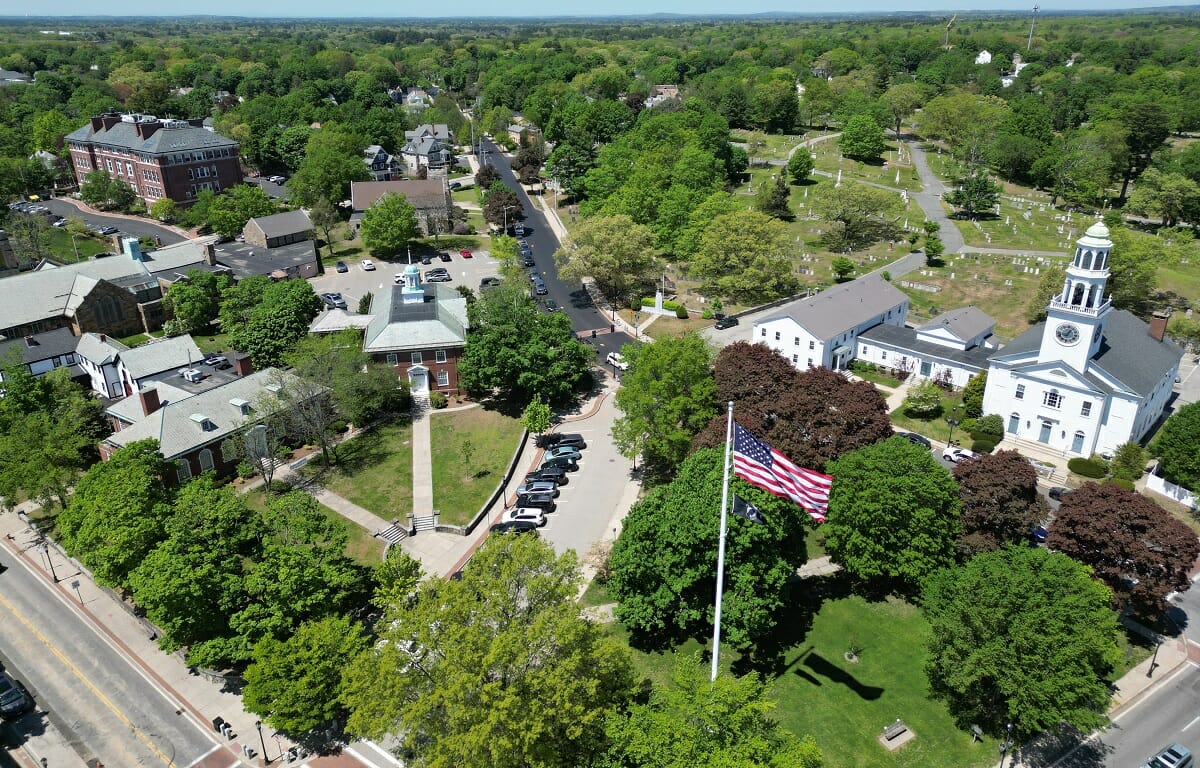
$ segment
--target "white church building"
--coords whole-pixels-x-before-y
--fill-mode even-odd
[[[1165,337],[1166,317],[1157,314],[1149,325],[1127,311],[1114,309],[1105,293],[1112,245],[1107,227],[1097,222],[1078,240],[1074,257],[1067,269],[1063,289],[1049,303],[1046,321],[1033,327],[990,356],[983,412],[1000,414],[1005,420],[1006,437],[1040,443],[1066,454],[1085,456],[1111,452],[1126,442],[1141,440],[1160,418],[1171,394],[1183,350]]]

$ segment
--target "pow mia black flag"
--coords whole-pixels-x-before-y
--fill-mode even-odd
[[[765,525],[766,521],[761,512],[757,507],[734,494],[731,513],[744,518],[756,524]]]

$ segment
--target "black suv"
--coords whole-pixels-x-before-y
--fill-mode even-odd
[[[526,483],[538,480],[552,481],[558,485],[562,485],[568,482],[567,470],[561,467],[544,467],[536,471],[527,474],[525,478]]]
[[[548,433],[542,435],[538,441],[539,447],[548,448],[558,446],[569,446],[580,450],[585,449],[587,445],[582,435],[575,433]]]
[[[547,514],[555,511],[556,505],[553,499],[553,495],[549,493],[528,493],[519,495],[515,506],[519,507],[540,509]]]
[[[724,316],[717,319],[714,328],[720,330],[730,328],[738,325],[739,321],[737,317]]]
[[[927,449],[932,449],[932,444],[930,440],[919,434],[908,432],[902,432],[897,435],[907,440],[916,445],[922,446]]]
[[[523,520],[515,520],[495,524],[490,527],[490,533],[506,534],[511,533],[515,534],[528,533],[532,532],[536,534],[538,526],[535,522]]]

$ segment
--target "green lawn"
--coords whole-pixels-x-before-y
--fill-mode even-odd
[[[773,691],[779,707],[774,712],[782,724],[797,734],[812,734],[819,744],[829,768],[871,768],[875,766],[943,766],[961,768],[995,764],[998,753],[995,741],[988,739],[973,744],[969,733],[958,729],[944,704],[928,698],[928,686],[923,668],[928,627],[917,607],[897,600],[870,603],[856,596],[824,603],[804,641],[787,654]],[[882,729],[900,717],[917,737],[895,752],[889,752],[876,740]],[[857,664],[843,657],[852,643],[858,650]]]
[[[432,414],[430,425],[431,433],[434,505],[440,512],[440,522],[464,526],[479,510],[501,480],[523,431],[520,421],[483,408],[473,408],[468,410]]]
[[[906,430],[914,432],[944,443],[948,441],[950,429],[945,420],[945,414],[950,413],[955,406],[960,406],[962,401],[962,393],[960,392],[943,393],[942,400],[942,415],[927,421],[912,418],[904,414],[902,405],[892,412],[890,416],[891,422],[896,426]],[[969,446],[971,439],[969,434],[965,434],[960,430],[956,430],[955,435],[956,440],[961,444]]]
[[[374,537],[371,532],[322,505],[317,505],[327,518],[345,529],[349,537],[345,549],[345,554],[360,564],[372,566],[381,561],[384,549],[384,542]],[[262,488],[257,488],[242,495],[251,510],[260,511],[265,510],[266,499]]]
[[[860,180],[897,189],[906,189],[912,192],[921,191],[921,184],[910,154],[905,150],[901,162],[897,143],[892,139],[890,130],[886,144],[887,148],[878,162],[866,163],[841,156],[837,139],[830,139],[819,142],[812,146],[810,151],[817,156],[814,162],[817,169],[836,175],[841,170],[843,181]]]
[[[217,353],[228,351],[230,348],[229,333],[213,332],[217,326],[213,325],[208,331],[193,334],[193,338],[200,350],[206,354]]]
[[[98,254],[112,251],[112,244],[108,237],[98,239],[90,236],[79,235],[75,236],[73,246],[71,235],[62,228],[50,228],[49,252],[56,258],[66,263],[73,263],[79,260],[86,260]]]
[[[901,385],[900,379],[891,376],[869,364],[856,363],[851,366],[853,374],[877,385],[893,389]]]
[[[405,519],[412,511],[412,429],[410,421],[406,417],[361,434],[339,445],[337,450],[338,464],[328,470],[315,467],[305,470],[308,475],[319,474],[320,482],[332,492],[347,499],[386,520]]]

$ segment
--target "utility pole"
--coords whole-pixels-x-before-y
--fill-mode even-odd
[[[1034,4],[1030,30],[1027,43],[1027,52],[1029,52],[1031,47],[1036,21],[1036,17],[1039,10],[1039,6]]]

